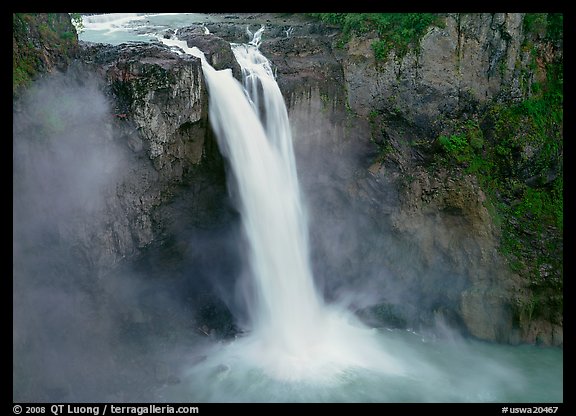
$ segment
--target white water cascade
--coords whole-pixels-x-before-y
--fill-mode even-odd
[[[136,21],[145,19],[147,15],[135,13],[112,13],[110,14],[104,14],[85,16],[82,17],[83,25],[84,28],[92,30],[100,30],[110,32],[121,30],[129,23]]]
[[[165,44],[178,47],[185,52],[201,58],[209,95],[209,116],[222,153],[228,159],[234,178],[243,227],[248,243],[250,271],[254,290],[249,299],[251,324],[248,335],[227,346],[220,359],[238,357],[244,363],[260,369],[270,377],[282,380],[307,380],[317,382],[334,382],[350,368],[361,368],[398,374],[402,372],[398,363],[377,344],[373,332],[359,323],[346,311],[325,304],[316,291],[309,261],[306,218],[301,200],[288,116],[282,95],[274,77],[270,63],[258,50],[259,37],[250,44],[232,44],[232,49],[242,69],[244,87],[233,77],[230,69],[216,71],[206,60],[202,52],[195,48],[189,48],[184,40],[162,39]],[[263,28],[254,35],[260,37]]]

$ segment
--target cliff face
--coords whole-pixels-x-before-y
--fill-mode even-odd
[[[83,56],[105,79],[110,93],[114,98],[114,113],[124,133],[127,144],[135,153],[143,152],[149,157],[162,180],[168,182],[181,182],[183,177],[192,166],[200,163],[204,154],[207,125],[207,99],[199,60],[185,55],[179,56],[160,46],[143,44],[135,46],[123,46],[115,48],[87,47]]]
[[[369,39],[355,39],[347,45],[348,59],[342,60],[345,70],[351,108],[360,114],[367,116],[370,110],[388,110],[392,107],[411,123],[430,130],[437,128],[444,119],[470,109],[471,103],[482,103],[502,94],[510,98],[522,98],[523,94],[519,86],[520,69],[528,64],[529,52],[522,51],[520,47],[523,40],[522,24],[523,14],[496,14],[449,14],[444,19],[445,27],[431,27],[420,43],[418,53],[412,52],[399,59],[393,51],[384,64],[375,62]]]
[[[369,116],[369,111],[376,112],[375,122],[382,126],[376,138],[391,147],[385,162],[371,167],[375,177],[392,177],[399,186],[399,206],[390,216],[392,229],[419,245],[422,263],[420,276],[410,278],[431,302],[428,320],[440,318],[464,328],[469,333],[482,339],[510,342],[520,342],[520,329],[514,325],[514,303],[523,287],[522,280],[511,272],[498,252],[498,231],[484,203],[486,198],[474,176],[449,172],[444,168],[426,169],[422,162],[427,156],[426,146],[413,147],[412,142],[432,141],[451,120],[459,117],[500,94],[513,98],[522,96],[518,88],[518,69],[514,75],[514,62],[525,60],[519,46],[522,38],[522,16],[517,14],[485,15],[451,15],[445,18],[446,27],[432,27],[421,41],[419,53],[410,53],[401,59],[391,55],[383,65],[375,64],[367,40],[350,42],[347,52],[350,58],[342,60],[349,90],[350,105],[357,113]]]
[[[431,298],[438,297],[439,304],[450,304],[455,317],[468,332],[479,338],[513,343],[523,341],[559,345],[563,343],[561,318],[523,320],[519,305],[532,302],[534,295],[529,287],[531,278],[513,271],[499,250],[502,236],[502,227],[488,210],[490,205],[475,176],[461,169],[430,163],[438,149],[436,139],[451,132],[454,125],[466,120],[471,123],[495,102],[512,105],[530,97],[533,83],[546,77],[547,60],[562,59],[561,47],[533,61],[533,50],[526,46],[530,37],[524,30],[524,14],[448,14],[442,27],[432,27],[422,39],[418,49],[399,59],[393,52],[383,64],[375,62],[367,39],[353,39],[349,44],[342,62],[347,87],[349,104],[356,114],[368,116],[373,126],[373,139],[385,151],[383,161],[369,169],[376,178],[392,180],[398,185],[400,206],[390,216],[392,228],[418,242],[425,262],[432,271],[439,266],[449,278],[439,278],[434,286],[443,289],[429,293]],[[538,166],[538,158],[533,155],[513,160],[528,166]],[[490,136],[491,128],[479,128],[475,131]],[[542,41],[535,48],[550,49],[550,45]],[[561,262],[554,268],[561,278]],[[429,286],[422,280],[418,279],[417,287]],[[531,148],[537,153],[543,151],[544,146]],[[518,173],[520,180],[530,180]],[[533,62],[542,70],[534,70]],[[551,166],[558,166],[554,159]]]
[[[68,69],[67,78],[61,82],[72,92],[74,87],[83,88],[83,78],[90,80],[92,88],[101,89],[102,97],[109,96],[109,114],[103,119],[102,136],[93,138],[121,156],[124,167],[103,190],[106,205],[96,216],[84,219],[87,223],[79,222],[76,230],[68,230],[69,238],[77,238],[80,251],[94,271],[104,276],[123,259],[132,257],[159,237],[162,220],[155,212],[172,200],[176,186],[192,175],[196,169],[212,155],[218,157],[217,151],[210,150],[207,115],[207,98],[198,61],[177,56],[164,48],[147,45],[111,47],[101,45],[83,49],[81,57]],[[61,130],[67,130],[71,122],[64,114],[55,114],[50,117],[60,125]],[[66,100],[55,94],[47,98],[47,104]]]

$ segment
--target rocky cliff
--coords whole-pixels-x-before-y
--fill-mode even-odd
[[[438,279],[440,305],[452,304],[454,313],[469,333],[480,338],[514,343],[523,341],[559,345],[563,342],[561,316],[545,313],[528,323],[524,316],[524,306],[540,296],[541,290],[530,283],[534,280],[546,280],[540,271],[519,273],[511,268],[501,249],[503,226],[492,208],[498,198],[487,199],[485,192],[495,189],[478,183],[491,173],[474,174],[472,161],[454,165],[434,162],[434,154],[439,151],[438,138],[455,133],[455,125],[465,122],[478,127],[466,135],[470,143],[478,137],[500,140],[486,123],[486,115],[495,102],[511,106],[531,96],[533,83],[546,76],[547,65],[562,59],[561,44],[542,39],[530,48],[531,34],[526,31],[525,16],[521,14],[448,14],[440,27],[431,27],[415,51],[399,59],[392,53],[382,65],[373,60],[366,39],[350,41],[343,63],[350,107],[358,114],[371,116],[372,125],[378,127],[373,139],[385,149],[381,162],[370,169],[375,178],[393,178],[399,189],[400,207],[390,215],[392,228],[404,235],[411,235],[422,249],[423,261],[432,269],[444,263],[442,275],[451,277]],[[498,163],[520,163],[534,167],[539,165],[537,153],[544,152],[545,147],[561,145],[561,133],[547,132],[558,138],[548,144],[530,145],[535,152],[531,156],[512,158]],[[562,279],[562,247],[553,243],[544,263],[551,264],[558,279]],[[552,155],[542,173],[553,171],[557,177],[562,156],[561,151]],[[478,159],[482,161],[490,158],[484,145]],[[507,171],[506,177],[517,176],[528,184],[528,177]],[[557,227],[553,239],[561,241],[562,233]],[[548,231],[540,231],[543,242],[550,239]],[[547,308],[559,311],[552,299]],[[546,295],[553,299],[557,296],[545,290]],[[536,243],[535,251],[541,250],[541,243]],[[418,287],[426,286],[426,282],[420,280]],[[538,50],[549,50],[541,55]],[[536,64],[543,70],[533,69]]]

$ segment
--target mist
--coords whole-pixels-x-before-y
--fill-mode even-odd
[[[132,232],[126,200],[142,190],[137,187],[152,186],[154,174],[151,164],[141,160],[142,155],[131,151],[115,122],[111,104],[100,79],[91,72],[76,69],[46,77],[33,85],[14,110],[13,128],[13,400],[34,402],[157,401],[154,391],[163,384],[177,382],[175,357],[193,357],[208,339],[198,329],[200,320],[210,323],[210,313],[199,309],[199,299],[204,299],[203,305],[216,305],[211,313],[216,315],[220,304],[209,281],[224,282],[218,275],[226,275],[226,262],[216,262],[210,244],[221,254],[229,250],[232,265],[235,254],[225,247],[230,231],[213,228],[211,233],[201,232],[190,219],[196,207],[185,194],[168,206],[167,229],[172,239],[168,249],[138,247],[139,235]],[[137,165],[145,165],[135,174]]]
[[[314,108],[317,102],[320,106],[322,101],[313,95],[310,100],[298,101],[291,107],[290,114],[298,170],[308,214],[311,245],[311,255],[315,278],[319,289],[329,302],[339,304],[355,312],[365,311],[384,302],[392,307],[391,319],[387,322],[364,316],[370,325],[423,329],[420,313],[427,308],[420,289],[414,286],[424,273],[428,276],[446,271],[435,271],[424,266],[417,244],[394,230],[392,216],[400,207],[397,185],[390,177],[373,175],[370,171],[371,165],[379,165],[377,148],[370,140],[370,127],[367,121],[357,118],[349,120],[345,114],[339,114],[339,121],[334,120],[334,114],[322,108]],[[430,232],[421,228],[420,232]]]

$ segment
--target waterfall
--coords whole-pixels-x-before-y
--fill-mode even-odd
[[[249,44],[232,44],[232,50],[242,69],[243,85],[233,77],[230,69],[217,71],[208,63],[200,50],[188,47],[185,41],[173,39],[161,39],[164,43],[178,47],[187,53],[200,57],[209,95],[209,117],[223,155],[228,161],[232,172],[235,194],[248,244],[250,272],[255,292],[249,295],[251,326],[248,336],[235,343],[236,353],[261,368],[270,376],[284,380],[305,379],[324,380],[331,379],[348,367],[359,367],[396,372],[401,370],[375,343],[368,329],[356,322],[350,314],[324,304],[315,287],[309,259],[306,217],[302,204],[292,143],[292,137],[286,107],[268,59],[261,54],[258,48],[263,27],[254,36],[259,36]]]
[[[247,126],[247,136],[237,134],[242,130],[233,125],[226,113],[220,114],[211,120],[221,122],[219,137],[225,137],[232,168],[240,190],[239,195],[244,229],[250,243],[252,272],[257,284],[256,307],[252,317],[255,330],[272,335],[275,343],[280,343],[290,350],[298,350],[300,337],[294,337],[294,333],[310,338],[315,330],[314,324],[321,303],[315,289],[308,256],[307,227],[301,200],[288,116],[282,95],[276,82],[269,62],[254,45],[238,44],[231,47],[242,69],[244,89],[247,93],[252,110],[250,116],[237,121]]]

